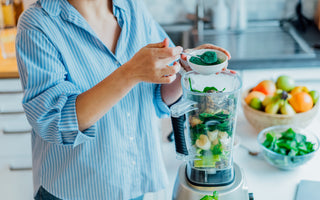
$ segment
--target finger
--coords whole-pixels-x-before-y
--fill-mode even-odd
[[[167,38],[165,38],[163,42],[163,44],[164,46],[162,47],[169,47],[169,39]]]
[[[231,59],[231,54],[226,50],[221,47],[210,44],[205,44],[201,45],[195,48],[196,49],[213,49],[218,50],[222,52],[228,56],[228,59]]]
[[[185,61],[187,60],[187,55],[183,54],[181,54],[181,59]]]
[[[155,55],[159,58],[160,58],[164,59],[162,58],[174,57],[179,56],[179,58],[181,53],[183,49],[183,48],[179,46],[176,47],[160,48],[154,49],[152,50]]]
[[[164,76],[170,76],[179,72],[181,67],[180,63],[176,62],[173,62],[175,63],[171,66],[167,66],[161,70],[161,74]]]
[[[188,72],[188,71],[192,71],[191,67],[189,65],[186,60],[184,60],[180,59],[179,61],[181,66],[184,70]]]
[[[149,44],[145,47],[152,48],[158,48],[169,47],[169,39],[167,38],[165,38],[162,42]]]
[[[173,82],[176,78],[176,74],[173,74],[173,75],[160,77],[162,78],[160,80],[162,84],[168,84]]]

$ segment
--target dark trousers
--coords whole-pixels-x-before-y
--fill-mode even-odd
[[[35,197],[35,200],[62,200],[54,196],[47,191],[41,186],[40,187]]]

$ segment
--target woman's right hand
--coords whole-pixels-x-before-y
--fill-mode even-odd
[[[179,63],[174,61],[179,59],[182,51],[182,47],[169,47],[169,41],[167,38],[162,42],[148,45],[139,50],[126,64],[127,72],[131,74],[133,79],[137,82],[148,82],[162,84],[167,84],[173,82],[176,78],[176,73],[178,73],[181,67]],[[174,62],[173,66],[168,66],[168,64],[172,63]]]

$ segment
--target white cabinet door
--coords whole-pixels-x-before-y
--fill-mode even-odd
[[[33,191],[32,172],[30,168],[31,166],[31,158],[22,157],[8,158],[0,157],[0,199],[7,200],[33,200]]]
[[[19,79],[0,79],[0,94],[3,93],[16,93],[20,92],[20,93],[22,92],[22,88],[21,83]]]

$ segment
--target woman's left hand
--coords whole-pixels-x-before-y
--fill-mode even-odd
[[[184,52],[189,53],[187,52],[191,52],[195,50],[204,49],[213,49],[218,50],[222,52],[227,55],[229,60],[231,59],[231,57],[230,53],[226,50],[220,47],[210,44],[204,44],[192,49],[185,49]],[[188,64],[186,60],[187,56],[183,54],[181,56],[180,63],[183,69],[188,72],[192,70]],[[235,72],[233,71],[229,70],[233,73]],[[226,70],[226,67],[225,69],[222,70]]]

